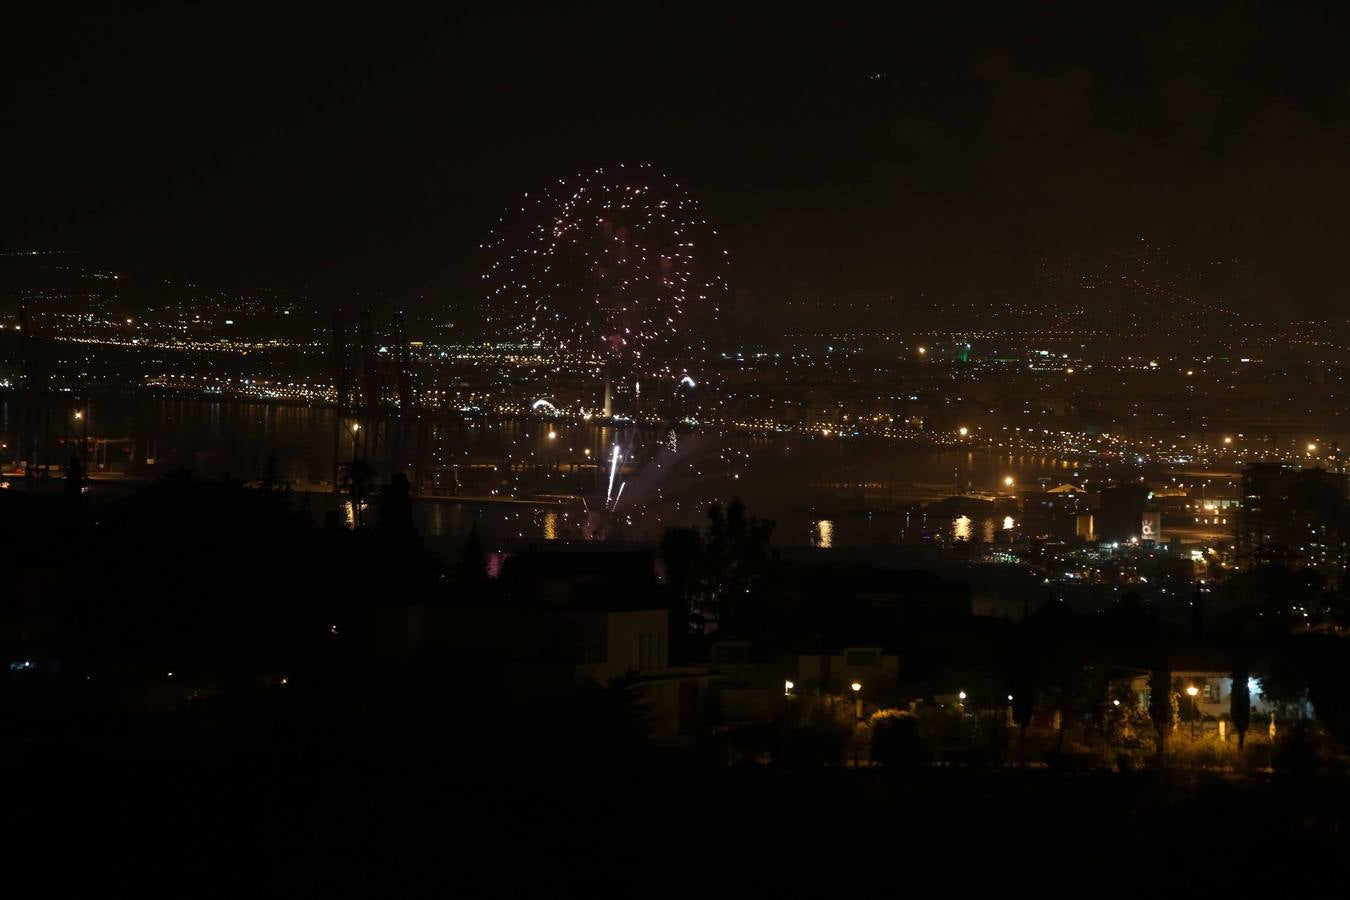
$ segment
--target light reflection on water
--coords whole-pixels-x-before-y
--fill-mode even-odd
[[[819,520],[814,523],[812,542],[814,547],[825,549],[832,548],[834,541],[834,522],[831,520]]]
[[[954,507],[923,508],[964,491],[998,492],[1006,475],[1025,485],[1050,472],[1079,475],[1079,464],[1043,455],[1014,455],[900,445],[879,441],[821,441],[789,435],[681,435],[677,442],[679,459],[702,451],[706,458],[693,476],[665,477],[660,470],[629,482],[624,519],[610,524],[606,534],[615,539],[658,542],[666,527],[707,528],[707,503],[739,496],[751,515],[776,522],[773,543],[843,549],[954,540],[992,543],[1018,527],[1001,509],[961,506],[974,514],[953,517]],[[589,468],[617,439],[614,427],[552,419],[500,420],[437,416],[409,423],[406,436],[392,423],[377,446],[401,446],[417,461],[407,469],[425,495],[413,510],[417,527],[425,537],[457,540],[476,524],[486,538],[580,539],[590,535],[589,519],[576,504],[495,504],[488,499],[512,488],[507,472],[518,466],[521,496],[581,494],[598,483]],[[338,465],[353,455],[350,436],[334,443],[334,412],[324,408],[141,397],[101,399],[94,405],[96,432],[114,438],[114,449],[150,478],[182,466],[207,477],[257,478],[273,455],[298,494],[309,491],[316,519],[331,511],[350,524],[356,516],[330,488]],[[0,397],[0,440],[13,437],[14,399]],[[666,436],[658,429],[644,429],[634,437],[635,446],[648,446]],[[378,520],[378,508],[365,511],[366,521]],[[388,476],[387,463],[377,480]]]
[[[952,523],[952,534],[955,539],[959,541],[968,541],[971,537],[971,521],[969,517],[962,515],[954,519]]]

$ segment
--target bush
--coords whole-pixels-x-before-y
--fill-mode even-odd
[[[1273,755],[1273,745],[1268,742],[1249,742],[1245,746],[1243,756],[1244,763],[1248,769],[1263,770],[1271,768]]]
[[[1230,752],[1215,739],[1202,738],[1184,744],[1177,742],[1174,746],[1171,756],[1171,764],[1193,768],[1226,768],[1231,762]]]
[[[912,769],[926,765],[927,753],[921,736],[917,717],[910,713],[897,710],[883,710],[873,715],[870,721],[872,734],[871,757],[873,761],[887,768]]]
[[[715,736],[711,742],[718,763],[722,765],[751,765],[759,763],[762,757],[770,754],[772,743],[772,737],[769,726],[761,724],[749,724],[735,727]]]
[[[791,717],[784,725],[776,757],[779,762],[794,768],[806,768],[830,765],[839,765],[843,763],[855,737],[853,706],[851,699],[827,695],[823,697],[803,696],[794,707]]]
[[[1277,741],[1273,749],[1271,763],[1276,772],[1287,775],[1302,776],[1310,774],[1319,767],[1321,752],[1312,724],[1304,720],[1300,720]]]
[[[968,761],[971,749],[977,744],[974,721],[955,710],[929,706],[919,707],[916,717],[921,738],[931,757],[936,761],[942,762],[962,760]]]
[[[1046,755],[1046,763],[1051,770],[1059,772],[1078,773],[1091,771],[1099,765],[1099,757],[1094,753],[1078,751],[1070,751],[1066,752],[1051,752]]]

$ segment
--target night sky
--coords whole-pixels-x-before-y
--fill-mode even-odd
[[[1229,300],[1248,309],[1331,316],[1350,309],[1344,249],[1350,234],[1350,11],[1336,4],[1192,8],[1182,16],[1136,4],[1007,9],[1013,4],[845,10],[819,4],[795,14],[785,4],[750,11],[638,10],[635,4],[464,12],[457,3],[436,14],[375,4],[290,10],[230,2],[125,13],[36,4],[7,12],[0,52],[5,98],[3,249],[68,248],[136,273],[298,287],[320,298],[358,290],[398,302],[472,303],[477,242],[519,193],[585,167],[650,160],[700,197],[734,257],[734,285],[769,306],[789,297],[847,298],[1030,290],[1037,258],[1093,257],[1140,241],[1172,245],[1188,267],[1241,258],[1248,274]]]

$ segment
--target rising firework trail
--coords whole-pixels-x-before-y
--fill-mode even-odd
[[[611,459],[611,463],[606,494],[606,510],[611,509],[618,498],[613,498],[613,490],[615,478],[620,460],[620,447],[616,444],[613,448]]]

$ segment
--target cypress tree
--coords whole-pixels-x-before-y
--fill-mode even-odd
[[[1150,674],[1149,685],[1150,691],[1149,712],[1155,728],[1156,736],[1156,751],[1159,758],[1163,758],[1167,730],[1172,726],[1173,712],[1171,701],[1171,677],[1170,666],[1165,654]]]
[[[1250,699],[1249,676],[1245,662],[1239,661],[1234,665],[1230,699],[1230,713],[1233,725],[1237,735],[1239,753],[1243,748],[1246,734],[1250,725]]]

